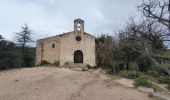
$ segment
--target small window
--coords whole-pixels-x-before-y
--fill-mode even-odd
[[[52,48],[55,48],[55,44],[52,44]]]

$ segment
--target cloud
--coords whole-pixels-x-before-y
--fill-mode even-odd
[[[20,31],[20,27],[26,23],[27,23],[32,30],[34,30],[34,40],[39,39],[47,36],[51,36],[63,33],[64,32],[72,31],[73,29],[73,20],[76,18],[80,18],[84,20],[85,20],[85,30],[90,33],[94,35],[102,33],[108,33],[116,31],[125,25],[125,24],[131,16],[137,16],[137,12],[135,6],[140,0],[106,0],[0,0],[1,4],[0,5],[0,16],[1,14],[0,21],[0,34],[2,34],[6,39],[13,40],[14,34],[15,32],[19,32]]]

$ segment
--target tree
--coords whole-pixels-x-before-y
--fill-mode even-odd
[[[16,44],[10,41],[5,40],[1,35],[0,38],[0,70],[8,69],[11,68],[20,67],[21,65],[21,56],[17,46],[16,45]]]
[[[24,25],[26,26],[22,26],[21,29],[22,29],[21,32],[15,34],[17,34],[17,41],[19,45],[22,49],[22,52],[25,52],[25,49],[28,43],[32,41],[31,38],[32,31],[30,30],[27,24]]]
[[[153,19],[161,23],[170,29],[170,17],[169,13],[170,14],[168,10],[170,10],[169,6],[170,6],[168,2],[168,0],[143,0],[142,4],[138,6],[138,9],[145,17]],[[170,33],[169,34],[170,36]]]
[[[111,72],[114,73],[119,71],[123,69],[129,69],[130,62],[134,62],[134,61],[137,57],[139,54],[135,51],[133,50],[129,47],[123,44],[126,44],[126,40],[128,39],[124,38],[124,36],[120,36],[119,40],[119,42],[116,38],[109,35],[104,34],[102,35],[98,37],[97,37],[96,41],[97,61],[97,65],[107,69],[111,69]]]
[[[104,68],[111,69],[111,72],[114,73],[115,71],[115,69],[113,65],[113,61],[114,53],[113,55],[114,42],[112,37],[108,35],[102,35],[96,39],[96,46],[97,56],[97,60],[98,66],[102,66]]]
[[[126,43],[125,45],[129,47],[135,51],[141,53],[139,54],[144,55],[150,59],[159,70],[166,72],[170,77],[170,70],[166,67],[161,65],[155,58],[159,54],[161,50],[165,49],[164,45],[163,44],[163,40],[166,35],[167,37],[166,31],[162,26],[153,20],[147,19],[141,22],[137,23],[133,20],[131,20],[129,24],[127,26],[125,30],[120,33],[125,35],[123,36],[126,36]]]
[[[28,62],[30,61],[27,61],[31,58],[29,58],[29,54],[28,47],[29,49],[28,43],[32,42],[31,37],[32,32],[26,24],[24,25],[26,26],[22,26],[21,29],[22,29],[21,32],[15,34],[17,34],[17,41],[20,48],[21,46],[22,58],[23,56],[23,61],[22,65],[25,66],[29,66]]]
[[[118,41],[119,45],[119,48],[118,46],[119,50],[115,53],[117,53],[117,57],[115,58],[122,57],[118,60],[123,61],[124,69],[129,69],[129,66],[130,62],[135,62],[136,59],[139,55],[139,53],[133,50],[133,49],[126,45],[128,41],[129,44],[130,40],[129,42],[127,36],[123,33],[120,32],[119,37],[119,43]],[[133,43],[134,42],[130,43],[133,44]]]
[[[0,34],[0,41],[2,41],[4,39]]]

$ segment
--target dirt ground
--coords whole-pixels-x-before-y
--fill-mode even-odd
[[[61,68],[36,67],[34,68],[29,68],[17,69],[5,71],[1,71],[0,74],[0,100],[153,100],[153,98],[149,98],[147,94],[140,92],[137,89],[125,87],[119,84],[108,78],[100,77],[99,75],[92,73],[87,72],[73,71],[69,69]]]

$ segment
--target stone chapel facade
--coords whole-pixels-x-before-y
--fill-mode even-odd
[[[45,60],[51,63],[54,63],[55,61],[59,61],[60,65],[61,66],[65,64],[66,63],[77,63],[88,64],[92,66],[94,66],[96,65],[96,61],[95,42],[95,37],[84,31],[84,21],[80,19],[76,19],[75,21],[74,19],[74,31],[69,32],[54,36],[38,40],[37,42],[36,55],[36,65],[40,64],[43,60]]]

